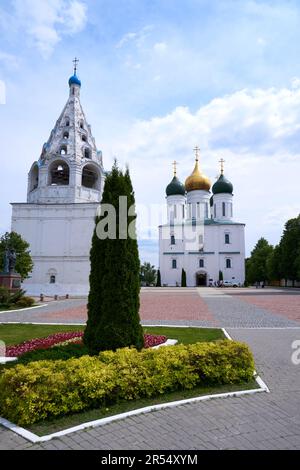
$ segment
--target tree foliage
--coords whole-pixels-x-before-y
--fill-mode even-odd
[[[143,262],[145,263],[141,266],[140,273],[141,284],[147,286],[154,285],[156,281],[157,272],[156,271],[155,266],[151,265],[151,263],[147,262]]]
[[[22,279],[26,279],[31,272],[33,268],[33,264],[29,248],[29,243],[24,240],[18,233],[14,232],[6,232],[0,239],[0,273],[4,268],[4,255],[6,248],[8,248],[15,251],[17,256],[16,261],[16,272],[21,275]]]
[[[186,272],[183,268],[182,270],[181,279],[181,287],[187,287],[186,276]]]
[[[161,274],[159,269],[158,268],[157,275],[156,287],[161,287]]]
[[[254,248],[249,259],[247,260],[246,265],[246,279],[248,283],[252,284],[258,282],[265,281],[269,280],[269,268],[268,270],[269,261],[268,261],[273,252],[273,246],[269,244],[267,240],[263,237],[259,239]]]
[[[116,211],[116,239],[108,238],[99,238],[97,234],[97,226],[99,222],[105,222],[107,215],[104,211],[96,217],[96,225],[92,240],[92,245],[90,255],[91,266],[90,281],[90,291],[88,301],[88,319],[83,341],[87,346],[90,354],[96,354],[100,351],[107,350],[115,350],[122,347],[134,346],[140,350],[143,346],[143,334],[139,316],[140,268],[137,240],[129,236],[125,239],[120,237],[119,196],[127,196],[128,208],[135,206],[135,199],[128,168],[124,175],[115,162],[111,172],[107,175],[105,183],[101,205],[106,204],[112,205]],[[131,233],[135,231],[136,214],[134,209],[129,215],[127,221],[127,232],[131,226]]]
[[[291,280],[300,280],[300,215],[296,218],[288,220],[285,226],[283,234],[279,244],[280,250],[280,268],[283,278]]]

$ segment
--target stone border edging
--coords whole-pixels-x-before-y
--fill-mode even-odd
[[[112,416],[88,422],[47,435],[41,437],[1,417],[0,418],[0,424],[33,443],[36,443],[49,441],[55,438],[61,437],[81,430],[100,426],[129,417],[169,408],[173,408],[177,406],[220,398],[236,397],[264,392],[270,393],[269,389],[262,379],[254,372],[255,376],[255,380],[259,386],[259,388],[250,390],[245,390],[216,394],[207,395],[171,402],[154,405],[138,409]],[[230,341],[232,339],[226,330],[222,328],[224,334]]]
[[[30,307],[24,308],[13,310],[6,310],[0,311],[0,314],[14,313],[26,311],[39,308],[45,307],[49,304],[40,304],[42,305],[37,305]],[[17,322],[20,323],[24,323],[22,322]]]

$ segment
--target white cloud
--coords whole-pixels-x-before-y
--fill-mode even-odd
[[[127,45],[134,43],[135,46],[140,47],[143,45],[146,39],[154,28],[153,25],[146,25],[138,31],[134,32],[129,32],[124,35],[115,46],[118,49],[122,48]]]
[[[155,52],[160,53],[164,53],[167,49],[167,44],[163,42],[158,42],[160,43],[156,43],[153,47]]]
[[[86,4],[78,0],[14,0],[14,4],[16,19],[19,28],[23,28],[33,43],[39,50],[44,57],[50,56],[54,48],[64,35],[72,35],[78,33],[84,29],[87,21],[87,9]]]
[[[165,188],[172,176],[171,162],[175,159],[179,162],[178,174],[182,182],[191,173],[194,163],[193,148],[197,143],[201,149],[201,165],[206,174],[214,181],[219,172],[219,160],[222,155],[226,161],[225,168],[226,174],[234,184],[235,202],[235,218],[247,223],[246,232],[249,251],[262,234],[273,243],[278,242],[285,221],[299,212],[300,135],[300,89],[296,88],[242,90],[224,97],[214,99],[206,105],[193,112],[187,107],[178,107],[167,115],[143,121],[137,121],[114,146],[114,152],[123,163],[129,162],[132,174],[138,202],[149,204],[163,202]]]
[[[0,52],[0,64],[4,64],[4,65],[9,67],[10,68],[14,68],[12,69],[18,68],[19,64],[19,59],[14,55],[1,51]]]

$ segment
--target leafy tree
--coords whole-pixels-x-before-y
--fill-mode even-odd
[[[246,265],[246,278],[248,283],[253,284],[257,282],[265,281],[269,280],[268,259],[272,255],[273,251],[273,246],[269,244],[267,240],[263,237],[259,239],[251,253],[251,257],[247,260]]]
[[[151,265],[151,263],[147,262],[143,262],[145,263],[141,266],[140,275],[141,283],[144,285],[149,286],[155,284],[156,278],[156,271],[155,266]]]
[[[161,287],[161,276],[160,271],[158,268],[157,274],[157,278],[156,287]]]
[[[182,270],[181,279],[181,287],[187,287],[186,278],[186,272],[183,268]]]
[[[283,234],[280,243],[280,253],[281,273],[285,279],[289,279],[293,281],[300,280],[300,271],[299,273],[300,265],[300,214],[297,218],[291,219],[286,222]]]
[[[119,211],[120,205],[119,196],[127,196],[128,209],[136,204],[128,168],[125,174],[120,170],[115,162],[111,172],[107,175],[104,188],[101,206],[108,204],[116,210],[115,222],[116,236],[99,237],[99,225],[107,228],[106,232],[110,231],[110,223],[107,217],[108,212],[103,209],[97,217],[90,255],[91,264],[90,283],[90,291],[88,301],[88,318],[87,325],[84,335],[84,342],[88,349],[90,354],[96,354],[104,350],[115,350],[122,347],[131,346],[141,349],[144,343],[143,334],[139,316],[140,268],[137,239],[129,236],[123,237],[122,228],[124,221],[120,219]],[[126,224],[126,230],[135,235],[136,210],[130,212]]]
[[[280,245],[277,245],[267,259],[267,267],[268,279],[271,280],[281,280],[284,276],[282,269],[281,258],[282,258],[281,247]]]
[[[21,275],[22,279],[26,279],[31,272],[33,268],[33,264],[29,248],[29,243],[24,240],[18,233],[14,232],[7,232],[0,238],[0,273],[4,268],[4,255],[6,248],[11,249],[15,251],[17,256],[16,261],[16,272]]]

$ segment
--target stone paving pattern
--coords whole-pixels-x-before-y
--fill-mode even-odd
[[[293,341],[300,340],[300,321],[291,321],[284,311],[280,314],[245,301],[233,293],[224,294],[216,289],[200,289],[201,300],[199,306],[203,301],[207,304],[206,315],[212,315],[223,327],[225,322],[234,325],[227,330],[234,339],[246,342],[251,348],[255,356],[257,370],[269,387],[271,392],[224,399],[214,399],[210,401],[190,404],[137,416],[95,428],[74,433],[43,443],[33,444],[0,426],[0,449],[96,449],[100,450],[135,449],[179,449],[300,449],[300,365],[294,365],[291,360]],[[296,306],[300,295],[296,292],[286,296],[287,312],[289,311],[289,301],[297,296]],[[278,321],[285,323],[285,327],[278,328]],[[259,294],[259,300],[270,293]]]

